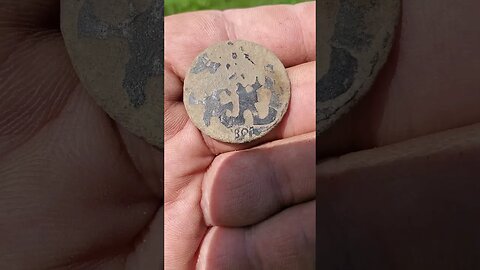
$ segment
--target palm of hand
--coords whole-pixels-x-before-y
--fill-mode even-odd
[[[2,178],[2,198],[6,198],[1,212],[4,228],[1,263],[8,267],[29,268],[36,266],[47,268],[124,268],[141,269],[157,268],[162,265],[163,256],[157,252],[162,249],[163,229],[160,202],[163,193],[160,178],[163,162],[161,154],[116,126],[88,96],[77,80],[68,59],[58,28],[58,23],[46,20],[58,11],[58,2],[44,2],[40,4],[33,1],[23,7],[10,2],[15,11],[1,32],[8,37],[2,45],[2,93],[6,93],[2,102],[2,135],[4,139],[1,146],[2,157],[0,165]],[[42,14],[32,19],[32,27],[24,33],[16,23],[17,19],[31,12]],[[312,134],[295,143],[312,149]],[[307,129],[300,126],[297,130],[301,135]],[[290,137],[297,126],[290,126]],[[211,153],[205,164],[209,164],[213,158]],[[22,40],[22,46],[14,48],[15,44]],[[191,216],[188,224],[195,222],[195,217]],[[312,70],[313,64],[302,69]],[[41,234],[41,239],[31,242]],[[301,63],[297,58],[290,61]],[[195,156],[196,148],[190,152]],[[39,25],[46,28],[32,28]],[[307,127],[311,132],[315,127]],[[309,225],[314,225],[311,217]]]
[[[2,16],[0,55],[0,86],[2,98],[0,102],[1,135],[0,152],[0,218],[1,222],[0,269],[62,268],[117,269],[146,269],[159,268],[163,263],[163,256],[157,252],[163,249],[163,212],[160,207],[163,195],[163,185],[161,178],[163,167],[163,158],[161,153],[116,126],[110,119],[88,96],[78,81],[69,61],[60,32],[58,22],[50,21],[58,10],[58,1],[29,1],[21,4],[12,0],[4,5],[14,11],[1,10]],[[32,18],[26,22],[20,18]],[[37,14],[33,18],[27,14]]]
[[[165,142],[166,169],[165,174],[165,269],[221,269],[313,269],[314,258],[315,188],[314,176],[315,160],[315,102],[314,98],[315,84],[315,23],[313,3],[295,6],[258,8],[245,11],[204,12],[167,17],[165,21]],[[292,81],[292,98],[289,110],[279,127],[258,142],[240,146],[221,143],[201,134],[189,119],[182,102],[183,82],[186,72],[195,56],[210,45],[229,39],[245,39],[265,45],[276,53],[288,68],[289,75]],[[259,17],[259,22],[246,25],[241,24]],[[284,21],[278,29],[268,29]]]
[[[163,232],[160,199],[163,193],[160,178],[163,162],[160,154],[118,127],[99,109],[80,86],[69,63],[57,24],[47,19],[58,17],[58,1],[4,1],[6,5],[1,7],[0,46],[0,137],[0,218],[1,222],[0,268],[84,268],[97,269],[163,265],[161,256]],[[319,140],[320,154],[326,155],[390,144],[418,136],[477,123],[479,119],[477,70],[479,63],[467,54],[479,45],[478,35],[469,35],[469,25],[456,25],[462,29],[447,34],[443,32],[451,22],[444,15],[438,20],[439,9],[429,9],[426,13],[422,5],[441,8],[446,5],[426,5],[420,2],[405,3],[404,15],[409,23],[403,25],[398,54],[402,62],[394,62],[382,76],[391,76],[378,83],[372,94],[348,117]],[[169,164],[181,169],[167,172],[167,202],[166,223],[170,235],[166,234],[167,260],[180,269],[194,265],[207,228],[200,205],[203,180],[209,178],[207,167],[224,164],[230,159],[236,161],[247,160],[231,154],[216,157],[215,153],[225,153],[235,148],[206,140],[189,124],[178,97],[178,90],[167,89],[181,89],[181,76],[198,47],[206,47],[198,34],[191,52],[171,50],[183,64],[173,65],[166,79],[167,119],[167,150],[183,153]],[[214,25],[226,22],[218,14],[197,17],[210,41],[233,33],[230,24],[216,32]],[[307,133],[312,129],[286,120],[286,124],[266,141]],[[475,21],[478,2],[473,2],[454,11],[466,21]],[[337,168],[349,167],[347,158],[342,164],[332,163],[320,167],[319,181],[332,176],[332,164]],[[264,213],[247,215],[250,222],[279,210],[279,204],[271,204]],[[431,29],[441,29],[434,52],[428,47]],[[220,226],[209,240],[202,243],[208,255],[208,241],[231,247],[227,242],[217,242]],[[283,59],[292,66],[305,62],[282,52]],[[210,221],[226,224],[232,219],[221,220],[220,215],[211,213]],[[291,139],[293,145],[310,146],[307,138],[302,140]],[[279,147],[274,143],[260,147],[272,152]],[[192,142],[181,137],[180,129],[183,133],[192,132]],[[187,44],[180,34],[173,45]],[[254,155],[263,151],[253,150],[239,155]],[[237,240],[227,230],[224,239]],[[333,171],[334,176],[343,177],[344,171]],[[298,103],[310,104],[299,96]],[[449,55],[448,51],[460,52],[455,56]],[[372,169],[364,173],[379,175]],[[299,115],[295,112],[297,107],[292,108],[291,115]],[[451,89],[456,89],[456,95],[451,95]],[[312,93],[304,95],[311,99]],[[291,48],[292,52],[302,50]],[[171,244],[178,239],[178,245]]]

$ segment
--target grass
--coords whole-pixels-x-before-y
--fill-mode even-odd
[[[293,4],[301,2],[305,2],[308,0],[165,0],[165,15],[170,15],[185,12],[198,10],[213,9],[222,10],[234,8],[243,8],[263,5],[280,4]]]

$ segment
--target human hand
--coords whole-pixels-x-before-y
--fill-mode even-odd
[[[241,10],[219,11],[209,11],[176,15],[165,18],[165,219],[165,265],[166,269],[273,269],[314,269],[315,233],[315,11],[315,2],[291,6],[272,6]],[[234,145],[217,142],[201,133],[189,119],[182,101],[183,81],[187,70],[197,55],[212,44],[222,41],[242,39],[259,43],[274,52],[286,66],[292,83],[292,96],[289,110],[278,127],[258,141],[245,145]]]
[[[480,44],[480,38],[475,27],[479,20],[473,11],[480,7],[476,1],[468,1],[460,7],[450,0],[434,1],[428,0],[420,2],[403,1],[403,12],[395,43],[389,60],[378,78],[376,83],[365,98],[347,115],[332,128],[317,138],[318,157],[323,158],[396,143],[431,134],[480,122],[480,108],[478,104],[480,97],[478,73],[480,62],[477,49]],[[454,4],[455,8],[447,9],[447,7]]]
[[[0,0],[0,234],[0,269],[158,269],[163,266],[163,211],[161,203],[163,196],[163,154],[117,126],[91,99],[78,81],[66,52],[59,27],[59,1],[47,0]]]
[[[478,268],[479,187],[480,137],[480,80],[477,73],[480,67],[478,26],[480,3],[476,1],[463,1],[461,5],[452,0],[403,1],[403,19],[391,57],[373,89],[358,106],[332,128],[317,138],[317,150],[319,161],[317,170],[318,202],[318,225],[317,236],[319,240],[317,265],[325,269],[391,269],[453,269]]]

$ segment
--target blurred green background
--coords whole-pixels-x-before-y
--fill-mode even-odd
[[[257,6],[261,5],[280,4],[291,4],[309,1],[307,0],[165,0],[165,15],[170,15],[183,12],[199,10],[212,9],[217,9],[221,10],[235,8],[241,8]]]

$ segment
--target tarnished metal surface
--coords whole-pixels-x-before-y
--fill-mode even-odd
[[[317,41],[317,132],[322,132],[349,110],[369,89],[386,61],[390,52],[395,34],[395,28],[399,19],[401,5],[400,0],[323,0],[318,3],[318,19],[320,23],[319,34]]]
[[[77,73],[84,86],[109,115],[132,132],[163,149],[163,0],[62,0],[62,30],[66,45]]]
[[[230,41],[212,46],[200,54],[195,60],[186,78],[184,85],[184,102],[190,117],[196,126],[207,135],[220,141],[232,143],[242,143],[251,141],[263,136],[276,126],[280,122],[288,107],[290,96],[290,82],[284,66],[274,54],[259,45],[245,41]]]

